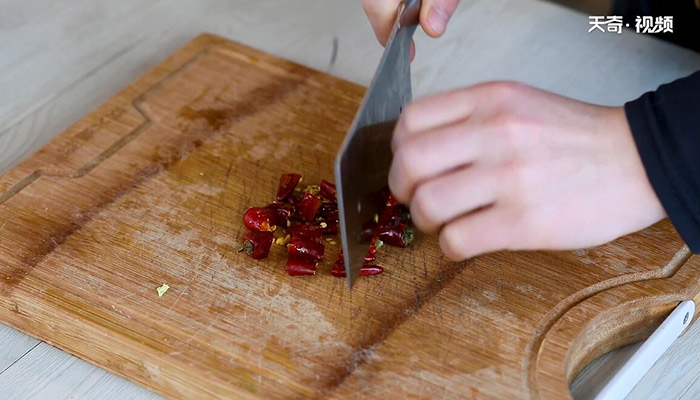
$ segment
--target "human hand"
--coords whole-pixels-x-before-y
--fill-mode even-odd
[[[454,12],[460,0],[422,0],[419,19],[421,25],[426,33],[432,37],[440,37],[445,31],[449,19]],[[383,46],[386,44],[397,14],[397,10],[400,0],[363,0],[362,5],[365,12],[369,19],[378,40]]]
[[[665,213],[646,175],[623,109],[592,105],[515,83],[497,82],[484,84],[416,101],[407,106],[396,127],[393,142],[394,158],[389,177],[390,188],[399,201],[409,205],[414,223],[421,230],[428,232],[440,231],[440,245],[445,255],[456,261],[497,250],[574,249],[598,245],[643,228],[663,218]]]

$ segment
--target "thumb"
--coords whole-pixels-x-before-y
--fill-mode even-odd
[[[445,32],[449,19],[453,14],[460,0],[423,0],[420,12],[420,23],[426,33],[432,37],[440,37]]]

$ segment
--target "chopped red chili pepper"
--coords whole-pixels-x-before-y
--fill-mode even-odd
[[[274,231],[276,227],[275,222],[275,215],[269,211],[259,207],[252,207],[245,212],[243,217],[244,225],[249,229],[253,231]]]
[[[375,265],[363,265],[360,270],[360,272],[359,276],[364,276],[377,275],[383,273],[383,268],[379,266]]]
[[[281,176],[278,190],[277,195],[277,199],[281,201],[285,199],[290,196],[300,181],[302,175],[293,173],[286,173]]]
[[[285,227],[289,225],[292,215],[296,213],[296,209],[293,204],[283,203],[271,203],[263,208],[275,216],[275,223],[279,226]]]
[[[375,261],[376,261],[376,251],[374,252],[368,252],[365,256],[363,260],[363,264],[369,264]],[[342,249],[341,249],[338,256],[336,263],[340,263],[344,265],[344,258]]]
[[[317,263],[321,261],[324,255],[325,247],[322,243],[317,243],[313,241],[304,239],[298,239],[300,240],[290,242],[288,249],[288,254],[291,255],[294,253],[308,255],[310,259]]]
[[[338,223],[336,222],[328,222],[322,221],[317,224],[322,228],[322,231],[323,235],[334,235],[338,233]]]
[[[323,179],[320,183],[320,193],[319,191],[320,196],[326,199],[334,201],[337,199],[337,190],[335,184],[329,182]]]
[[[316,271],[316,266],[317,264],[314,260],[310,255],[290,251],[287,258],[286,267],[287,271],[290,276],[295,276],[314,275]]]
[[[248,232],[244,237],[244,244],[242,248],[237,251],[240,252],[244,252],[255,259],[262,259],[268,256],[273,239],[273,233],[268,231],[264,232]]]
[[[378,220],[378,225],[383,227],[395,225],[401,222],[401,216],[400,211],[398,206],[386,206],[383,210]]]
[[[282,202],[290,204],[296,207],[300,204],[301,200],[301,197],[295,194],[290,194],[292,195],[287,196]]]
[[[360,270],[359,276],[364,276],[377,275],[383,273],[383,268],[375,265],[363,265]],[[343,262],[337,261],[334,265],[331,270],[331,274],[336,277],[346,277],[345,268]]]
[[[411,220],[409,210],[405,206],[401,204],[395,203],[395,200],[393,200],[394,204],[389,204],[393,202],[392,201],[393,197],[387,203],[387,205],[382,211],[379,217],[378,222],[378,226],[392,226],[401,223],[410,224]]]
[[[337,188],[333,183],[324,180],[318,185],[310,185],[303,193],[297,188],[302,179],[300,174],[288,173],[281,176],[277,194],[277,201],[262,208],[254,207],[244,213],[244,223],[251,231],[245,237],[245,242],[241,252],[246,252],[254,258],[265,258],[269,253],[271,244],[274,240],[272,232],[279,226],[290,231],[288,236],[277,240],[278,244],[288,243],[288,256],[286,266],[289,275],[313,275],[319,262],[323,259],[325,248],[322,235],[334,235],[338,233],[339,216],[337,204]],[[386,187],[373,195],[373,203],[376,199],[378,212],[374,218],[363,226],[363,238],[369,242],[368,252],[364,258],[360,276],[375,275],[383,272],[382,267],[371,264],[377,260],[376,250],[384,243],[379,239],[380,235],[390,244],[406,247],[413,237],[410,228],[410,217],[405,206],[399,204]],[[336,276],[345,276],[342,249],[331,273]],[[333,244],[333,239],[325,239]]]
[[[296,242],[300,240],[307,240],[318,243],[322,243],[322,229],[320,226],[310,225],[294,225],[290,227],[290,236],[291,242]]]
[[[383,245],[384,243],[375,236],[372,240],[369,247],[368,252],[368,254],[372,254],[372,255],[376,254],[376,251],[380,249]]]
[[[362,225],[361,238],[363,241],[367,242],[371,241],[374,236],[376,230],[378,225],[373,221],[371,220],[366,222]]]
[[[414,237],[413,230],[405,224],[400,224],[389,227],[380,227],[377,232],[377,236],[382,242],[392,246],[401,247],[407,247],[413,241]]]
[[[339,215],[338,211],[337,204],[330,202],[325,201],[321,203],[321,205],[316,215],[326,221],[336,221],[339,219]]]
[[[333,266],[331,270],[331,274],[334,276],[339,277],[346,277],[346,274],[344,264],[342,261],[336,261]]]
[[[303,221],[307,223],[311,223],[314,219],[321,205],[321,199],[315,196],[308,193],[305,193],[299,205],[298,210],[301,217]]]
[[[322,230],[319,226],[305,225],[293,225],[290,229],[290,242],[288,251],[287,270],[290,275],[311,275],[315,273],[316,266],[323,258],[325,247],[322,242]]]
[[[376,210],[380,210],[386,206],[387,200],[391,194],[388,187],[384,187],[376,192],[370,194],[370,199]]]

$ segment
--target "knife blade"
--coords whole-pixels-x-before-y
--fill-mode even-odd
[[[399,5],[396,19],[378,67],[335,161],[334,171],[337,188],[341,238],[348,286],[352,288],[362,266],[364,257],[368,250],[368,244],[361,239],[362,224],[371,219],[375,211],[372,206],[371,194],[387,185],[389,168],[392,160],[391,142],[394,126],[405,105],[411,101],[410,48],[414,31],[418,25],[421,0],[404,0]]]

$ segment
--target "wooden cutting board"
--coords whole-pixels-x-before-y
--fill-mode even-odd
[[[694,297],[700,289],[700,263],[687,252],[668,220],[599,248],[570,252],[502,252],[455,264],[442,257],[434,237],[419,237],[410,249],[382,249],[383,275],[361,279],[350,294],[344,280],[330,276],[331,255],[313,277],[288,277],[284,269],[285,248],[275,246],[269,258],[258,262],[236,252],[244,232],[240,216],[250,205],[264,205],[273,198],[281,172],[300,172],[308,183],[331,178],[333,158],[360,102],[364,88],[211,35],[202,35],[98,108],[0,179],[0,321],[171,398],[523,398],[560,398],[568,396],[568,383],[585,364],[609,349],[644,338],[678,301]],[[165,282],[172,288],[159,298],[155,289]],[[327,254],[336,254],[338,246],[328,246]]]

